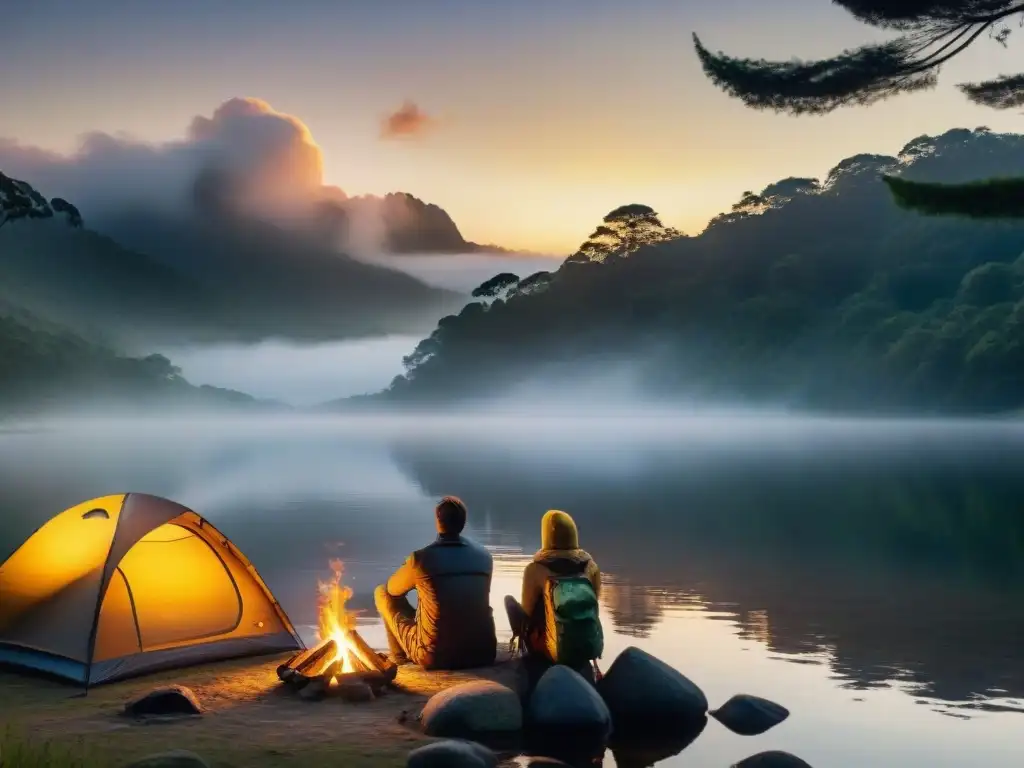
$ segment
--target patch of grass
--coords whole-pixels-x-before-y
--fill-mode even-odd
[[[103,768],[102,763],[89,753],[83,744],[59,744],[46,740],[31,739],[22,732],[8,725],[0,733],[0,768]]]

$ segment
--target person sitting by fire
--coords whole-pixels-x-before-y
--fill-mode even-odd
[[[579,547],[578,529],[572,517],[561,510],[548,510],[541,520],[541,547],[524,570],[521,602],[510,595],[505,597],[505,605],[512,631],[512,646],[533,662],[539,673],[552,664],[562,664],[572,667],[592,680],[598,672],[595,661],[603,654],[603,633],[599,613],[599,599],[601,587],[601,571],[591,555]]]
[[[435,506],[437,538],[434,542],[412,553],[386,584],[377,587],[374,594],[376,607],[384,622],[392,660],[398,664],[413,662],[427,669],[455,669],[487,666],[496,662],[497,642],[493,612],[490,606],[490,589],[493,571],[493,558],[486,549],[461,535],[466,522],[467,508],[458,497],[447,496]],[[406,596],[415,589],[418,607],[412,607]]]

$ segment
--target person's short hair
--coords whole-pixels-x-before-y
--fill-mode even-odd
[[[467,517],[467,508],[462,500],[454,496],[446,496],[436,505],[435,510],[438,528],[441,533],[453,535],[461,533],[465,525]]]

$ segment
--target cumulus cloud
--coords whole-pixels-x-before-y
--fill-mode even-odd
[[[443,214],[429,205],[414,213],[404,195],[350,197],[339,187],[323,185],[323,154],[306,125],[299,118],[279,111],[257,98],[232,98],[219,105],[210,115],[198,115],[184,123],[181,138],[164,142],[147,142],[125,134],[94,132],[83,135],[76,150],[65,155],[0,136],[0,171],[27,181],[48,197],[61,196],[78,206],[90,227],[119,233],[117,226],[135,213],[182,214],[228,208],[307,231],[357,257],[373,257],[389,249],[389,228],[417,227],[416,216],[434,216],[423,225],[429,231]],[[388,138],[415,137],[436,122],[411,101],[383,120],[382,135]]]
[[[415,138],[423,135],[433,127],[436,121],[419,107],[415,102],[407,100],[394,112],[384,117],[381,124],[380,137],[385,140]]]
[[[233,98],[220,105],[210,116],[196,116],[189,124],[182,139],[159,143],[144,142],[126,135],[97,132],[84,135],[77,150],[66,156],[0,137],[0,168],[10,175],[27,180],[48,195],[58,195],[77,202],[87,217],[144,205],[172,209],[190,205],[196,181],[212,170],[231,180],[231,188],[245,204],[305,204],[324,197],[344,199],[341,189],[323,187],[321,151],[300,119],[277,111],[264,101],[253,98]]]

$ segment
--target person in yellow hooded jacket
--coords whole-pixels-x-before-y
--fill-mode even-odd
[[[597,612],[601,588],[601,572],[596,562],[588,552],[580,548],[578,529],[572,517],[564,511],[548,510],[541,520],[541,547],[524,570],[521,601],[506,595],[505,602],[514,640],[527,655],[541,658],[550,663],[568,663],[558,647],[559,639],[573,634],[577,653],[589,657],[571,665],[576,667],[599,657],[604,644]],[[567,622],[575,624],[571,632],[558,626]],[[568,605],[572,610],[559,616],[560,606]],[[561,590],[560,584],[568,584],[568,590]]]

